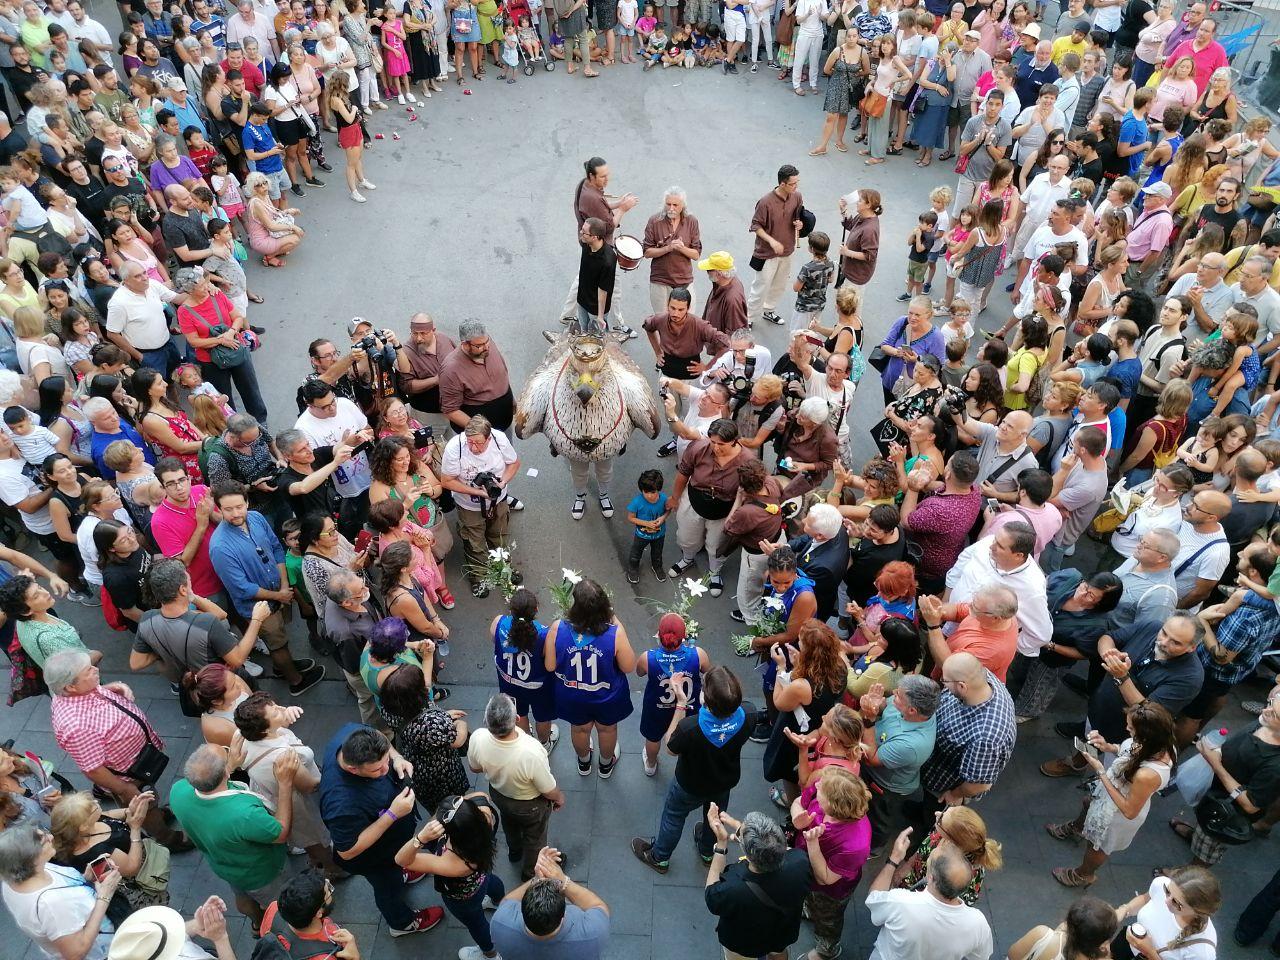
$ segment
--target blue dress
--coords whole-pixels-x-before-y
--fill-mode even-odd
[[[951,96],[950,87],[946,95],[931,89],[921,89],[919,95],[927,105],[924,111],[916,116],[912,130],[912,139],[923,148],[946,149],[947,121]],[[929,82],[943,85],[947,84],[946,68],[939,63],[932,68],[927,78]]]
[[[797,598],[804,593],[814,594],[815,581],[800,573],[789,589],[779,596],[784,606],[779,620],[785,624],[789,617],[794,604]],[[763,681],[762,685],[765,692],[772,690],[776,682],[777,667],[767,651],[762,657],[764,662]],[[766,601],[775,595],[771,585],[766,584],[763,596]]]
[[[522,651],[508,642],[513,618],[508,614],[499,619],[494,636],[494,657],[500,691],[509,695],[516,701],[518,716],[527,716],[531,711],[536,722],[549,722],[555,719],[554,686],[552,675],[545,667],[543,651],[547,625],[534,621],[538,641],[532,651]]]
[[[659,648],[650,649],[645,655],[647,670],[646,685],[643,694],[640,727],[643,738],[653,742],[660,741],[670,724],[676,700],[670,679],[674,673],[686,673],[690,679],[685,691],[688,695],[688,713],[697,712],[700,703],[701,683],[699,654],[695,645],[685,643],[674,650]]]
[[[578,632],[566,621],[560,620],[555,635],[556,666],[555,703],[557,716],[575,726],[593,722],[603,725],[612,725],[632,714],[633,707],[626,676],[617,669],[615,654],[617,624],[611,624],[599,635]]]

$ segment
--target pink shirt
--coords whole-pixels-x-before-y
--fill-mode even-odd
[[[204,484],[192,483],[190,499],[185,509],[177,507],[166,498],[153,513],[151,530],[154,538],[165,557],[180,557],[196,527],[196,509],[198,504],[210,491]],[[193,591],[199,596],[207,598],[222,592],[223,585],[213,567],[209,553],[209,543],[216,525],[212,520],[205,530],[203,542],[188,566]]]
[[[1039,507],[1025,506],[1000,512],[983,532],[982,537],[993,535],[1009,523],[1016,522],[1027,522],[1036,533],[1036,543],[1033,554],[1033,559],[1038,561],[1041,551],[1057,533],[1062,524],[1063,519],[1059,510],[1051,504],[1045,504]]]
[[[1166,69],[1170,68],[1180,58],[1184,56],[1191,57],[1196,66],[1194,77],[1198,95],[1202,95],[1208,86],[1210,77],[1214,70],[1228,66],[1228,60],[1224,48],[1216,40],[1211,42],[1202,50],[1197,51],[1194,47],[1194,37],[1184,41],[1175,48],[1166,60]]]
[[[1180,106],[1188,110],[1195,105],[1198,95],[1195,81],[1191,79],[1180,80],[1165,76],[1156,88],[1156,95],[1148,114],[1151,121],[1158,123],[1163,122],[1164,112],[1169,106]]]
[[[1162,249],[1167,245],[1173,229],[1173,218],[1168,206],[1149,211],[1144,211],[1137,219],[1127,238],[1127,254],[1130,261],[1142,261],[1152,250]]]

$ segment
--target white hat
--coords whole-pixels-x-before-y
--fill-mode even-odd
[[[177,911],[167,906],[151,906],[137,910],[119,925],[108,948],[108,960],[176,960],[187,940],[185,921]]]
[[[1159,181],[1145,188],[1144,192],[1149,195],[1162,197],[1166,199],[1171,199],[1173,195],[1171,186],[1167,182]]]

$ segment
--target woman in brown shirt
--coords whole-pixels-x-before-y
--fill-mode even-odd
[[[820,397],[809,397],[794,411],[788,414],[788,422],[782,433],[778,474],[790,478],[783,491],[784,498],[794,497],[816,488],[826,479],[838,454],[837,436],[827,422],[830,415],[829,402]]]
[[[839,251],[841,262],[841,276],[837,283],[838,287],[846,281],[862,287],[870,282],[877,263],[880,233],[879,216],[882,212],[880,193],[872,189],[859,189],[855,216],[849,217],[846,202],[842,197],[839,210],[844,218],[845,239]]]
[[[679,463],[672,496],[677,504],[677,541],[682,557],[669,569],[670,578],[680,577],[694,565],[697,552],[705,546],[709,560],[709,592],[714,597],[720,596],[724,586],[721,571],[726,558],[718,554],[724,536],[723,525],[733,506],[739,487],[738,467],[753,455],[738,443],[738,427],[731,419],[718,419],[708,427],[706,438],[694,441],[686,450]]]

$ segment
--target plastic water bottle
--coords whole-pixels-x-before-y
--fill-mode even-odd
[[[1219,748],[1225,740],[1228,734],[1228,728],[1224,727],[1216,730],[1211,730],[1203,733],[1197,738],[1197,742],[1203,742],[1212,748]]]

